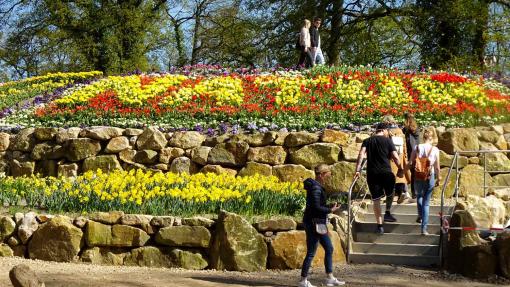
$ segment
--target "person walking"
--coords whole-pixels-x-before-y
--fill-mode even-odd
[[[311,52],[312,66],[316,66],[314,65],[319,64],[321,65],[325,63],[324,58],[321,48],[321,42],[319,30],[320,27],[322,22],[321,18],[317,17],[315,17],[313,21],[313,25],[310,29],[311,47]]]
[[[372,198],[374,211],[374,215],[376,219],[377,227],[376,232],[380,234],[384,234],[383,221],[381,213],[381,199],[386,196],[386,210],[384,217],[384,222],[394,222],[397,220],[390,213],[393,200],[395,181],[395,176],[392,172],[390,162],[390,158],[397,165],[397,176],[402,177],[404,171],[399,159],[396,149],[392,141],[389,137],[388,130],[388,126],[384,123],[379,123],[376,128],[375,134],[364,140],[358,155],[354,179],[359,178],[361,171],[361,164],[363,159],[367,157],[367,182]]]
[[[396,178],[395,189],[395,193],[397,197],[397,203],[400,204],[406,201],[410,203],[412,202],[411,197],[409,194],[407,186],[411,181],[411,177],[409,169],[406,168],[408,162],[407,147],[405,136],[401,128],[399,128],[397,123],[392,115],[386,115],[382,118],[382,122],[388,125],[389,138],[391,138],[403,167],[406,171],[402,177],[397,176],[398,169],[394,162],[390,162],[391,164],[392,171]]]
[[[405,136],[406,142],[407,158],[407,162],[410,162],[410,158],[413,150],[420,142],[419,137],[419,129],[416,121],[413,114],[408,113],[404,113],[404,126],[402,130]],[[411,187],[411,193],[413,198],[416,198],[416,193],[414,185],[414,169],[411,169],[410,173],[411,173],[410,183]]]
[[[327,217],[329,213],[332,213],[339,209],[337,202],[332,208],[326,206],[326,195],[323,186],[327,179],[331,177],[331,171],[329,165],[321,164],[315,168],[316,180],[309,178],[304,181],[304,187],[306,191],[306,206],[303,218],[303,224],[305,229],[306,237],[307,252],[303,262],[301,273],[301,279],[298,285],[300,287],[315,287],[308,280],[308,272],[317,249],[319,241],[325,252],[324,264],[327,277],[324,282],[326,286],[341,286],[346,282],[340,281],[333,276],[333,268],[332,264],[333,246],[327,230]]]
[[[417,222],[421,224],[421,231],[422,235],[428,235],[427,227],[429,220],[429,205],[434,186],[438,186],[441,179],[440,174],[440,166],[439,149],[432,145],[433,139],[433,133],[429,130],[425,130],[423,133],[423,139],[425,143],[417,145],[413,151],[411,157],[411,165],[415,171],[415,179],[414,183],[417,196],[417,203],[418,215]]]
[[[300,31],[299,37],[300,53],[300,57],[298,63],[298,67],[303,68],[301,67],[306,67],[306,68],[310,67],[312,63],[311,52],[311,46],[310,33],[309,28],[310,30],[311,23],[308,19],[304,19],[303,25]]]

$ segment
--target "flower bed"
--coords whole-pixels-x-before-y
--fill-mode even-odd
[[[10,114],[9,108],[11,108],[15,105],[20,105],[20,103],[26,100],[34,98],[33,100],[36,104],[42,102],[44,96],[53,93],[57,90],[74,84],[80,82],[98,77],[103,74],[100,72],[82,72],[78,73],[53,73],[42,76],[33,77],[18,81],[14,81],[3,83],[0,87],[0,110],[3,110],[1,115]],[[22,103],[27,106],[31,103]],[[33,97],[40,96],[37,98]]]
[[[75,178],[36,177],[4,178],[0,181],[0,202],[14,206],[24,201],[30,208],[44,208],[51,212],[84,212],[117,210],[129,213],[140,213],[156,215],[167,214],[184,215],[215,213],[222,208],[238,213],[250,215],[255,214],[282,214],[293,215],[300,211],[304,204],[304,190],[301,183],[280,182],[274,177],[266,177],[258,175],[243,177],[236,177],[225,174],[182,174],[145,172],[141,170],[122,171],[116,170],[110,173],[104,173],[98,169],[97,173],[89,172]]]
[[[353,124],[370,124],[378,121],[381,115],[390,114],[400,118],[407,112],[414,113],[422,124],[437,121],[447,126],[469,126],[487,122],[509,121],[510,103],[509,89],[497,82],[446,73],[411,73],[394,70],[340,67],[336,68],[322,68],[305,72],[293,71],[265,73],[244,71],[218,73],[212,72],[208,75],[186,72],[167,74],[115,76],[107,77],[86,85],[77,85],[59,94],[58,99],[43,107],[21,113],[7,119],[8,123],[54,126],[71,125],[104,125],[127,126],[156,125],[169,128],[204,129],[209,127],[217,128],[221,125],[252,127],[307,129],[321,128],[334,125],[344,127]]]

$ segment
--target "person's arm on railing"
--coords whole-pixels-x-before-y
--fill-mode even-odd
[[[366,147],[362,146],[359,152],[357,160],[355,173],[353,179],[355,180],[360,176],[361,172],[361,168],[363,160],[366,156]]]

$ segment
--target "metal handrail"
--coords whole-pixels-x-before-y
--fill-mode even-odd
[[[444,203],[444,194],[449,181],[450,176],[455,164],[456,173],[455,177],[456,175],[455,191],[457,198],[456,200],[458,200],[457,184],[458,184],[458,153],[456,152],[453,159],[449,169],[446,177],[444,181],[441,193],[441,199],[440,220],[441,230],[443,230],[443,225]],[[439,261],[441,266],[442,266],[443,258],[443,232],[440,233],[439,255]]]
[[[487,188],[489,187],[487,184],[487,174],[492,172],[493,173],[506,173],[510,172],[510,171],[487,171],[487,162],[486,153],[510,153],[510,150],[473,150],[471,151],[459,151],[455,152],[454,157],[451,164],[446,177],[444,181],[441,193],[441,209],[440,220],[441,228],[443,228],[444,206],[444,197],[451,173],[454,167],[456,171],[455,178],[454,195],[455,193],[455,205],[458,201],[459,193],[459,179],[460,177],[458,160],[460,154],[483,154],[483,166],[484,170],[483,177],[484,175],[483,181],[484,197],[488,196],[487,195]],[[443,249],[443,232],[441,232],[440,237],[440,262],[442,266]],[[450,219],[452,216],[454,211],[453,208],[449,215]]]
[[[355,179],[354,179],[349,188],[348,193],[348,203],[347,201],[348,206],[348,210],[347,231],[346,257],[348,263],[349,262],[350,250],[351,227],[353,222],[356,217],[355,215],[352,215],[352,220],[351,218],[352,192],[356,184],[363,174],[360,171],[360,176]],[[364,159],[361,165],[361,169],[362,171],[366,162]],[[359,209],[355,212],[358,213]]]

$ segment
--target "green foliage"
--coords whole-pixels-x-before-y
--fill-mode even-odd
[[[174,65],[181,66],[206,63],[227,66],[295,66],[299,55],[293,47],[304,19],[322,18],[321,45],[328,64],[379,65],[403,68],[415,68],[427,66],[437,69],[492,71],[506,73],[510,64],[510,20],[510,5],[507,1],[485,0],[418,0],[414,1],[294,0],[181,0],[177,1],[155,0],[97,0],[40,0],[36,1],[0,1],[0,23],[4,24],[0,34],[0,64],[8,69],[11,77],[19,78],[57,71],[101,70],[109,75],[133,71],[168,70]]]
[[[474,70],[479,70],[483,69],[483,57],[487,43],[486,36],[488,21],[488,13],[489,1],[469,0],[441,0],[439,1],[425,0],[418,1],[419,12],[416,23],[421,41],[421,52],[422,64],[437,69],[451,68],[459,70],[465,69]]]

